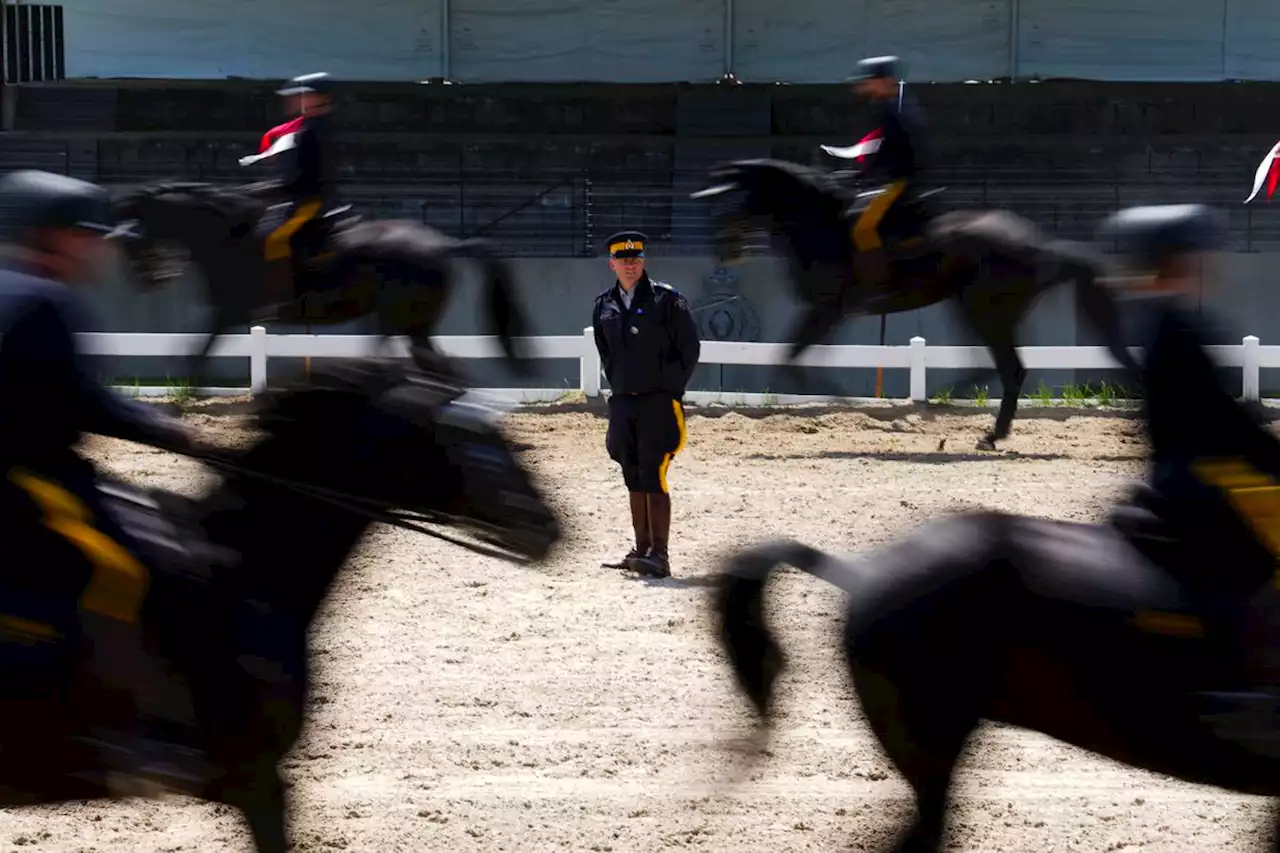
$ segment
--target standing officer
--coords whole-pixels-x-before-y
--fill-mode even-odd
[[[157,711],[147,682],[164,684],[159,666],[143,648],[139,616],[150,575],[142,552],[102,505],[93,464],[75,451],[85,432],[185,451],[193,447],[194,434],[181,422],[99,385],[77,350],[74,333],[84,310],[76,289],[103,279],[111,256],[104,238],[113,220],[108,194],[102,187],[57,174],[25,170],[0,178],[0,518],[0,569],[10,590],[41,587],[66,606],[43,625],[16,617],[50,635],[74,633],[73,611],[89,643],[91,668],[112,693],[163,720],[168,711]],[[107,756],[119,756],[129,769],[163,775],[175,772],[163,745],[137,738],[142,729],[128,733],[117,731],[100,741]]]
[[[593,329],[598,352],[611,389],[606,447],[611,458],[621,465],[630,500],[635,546],[621,562],[608,567],[628,568],[656,577],[670,576],[668,552],[671,506],[666,476],[671,460],[684,447],[686,435],[682,398],[699,359],[700,347],[696,326],[685,298],[668,284],[651,280],[644,268],[646,236],[638,231],[624,231],[607,238],[610,266],[616,277],[615,284],[596,298],[593,309]]]

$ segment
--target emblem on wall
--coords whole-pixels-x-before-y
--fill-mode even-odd
[[[720,265],[704,279],[704,295],[691,305],[700,340],[758,342],[760,335],[760,323],[757,313],[739,289],[736,279],[728,268]]]

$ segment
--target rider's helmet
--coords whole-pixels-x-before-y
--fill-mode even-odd
[[[1118,247],[1130,267],[1142,270],[1156,270],[1173,257],[1219,250],[1225,246],[1228,234],[1227,219],[1223,212],[1202,204],[1182,204],[1131,207],[1117,212],[1104,221],[1100,229],[1100,236]]]
[[[331,84],[332,80],[326,72],[317,72],[292,78],[283,88],[277,90],[276,94],[284,97],[288,97],[307,94],[314,94],[332,96]]]
[[[858,63],[854,74],[848,78],[849,83],[873,79],[882,79],[897,80],[902,78],[902,63],[898,56],[887,55],[865,58]]]
[[[36,170],[25,170],[11,173],[0,179],[0,241],[21,243],[32,230],[51,228],[73,228],[110,234],[114,229],[112,204],[109,193],[103,187],[64,175]]]

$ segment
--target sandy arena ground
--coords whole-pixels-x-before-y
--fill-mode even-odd
[[[675,579],[661,583],[630,579],[597,566],[625,552],[629,537],[623,482],[603,451],[604,422],[589,414],[520,414],[508,421],[568,522],[567,542],[549,566],[523,570],[396,529],[377,528],[348,567],[315,624],[316,691],[308,735],[286,764],[296,806],[299,851],[656,851],[665,849],[803,851],[878,850],[908,814],[907,791],[864,727],[836,649],[841,595],[819,581],[790,571],[778,579],[771,603],[793,666],[781,687],[784,718],[773,754],[739,787],[723,790],[728,767],[719,741],[743,730],[746,707],[734,691],[708,624],[704,578],[724,549],[787,533],[832,550],[869,549],[939,514],[977,505],[1064,519],[1095,519],[1127,480],[1139,475],[1142,446],[1136,423],[1124,417],[1023,415],[1002,455],[978,456],[970,451],[991,415],[844,412],[809,417],[690,416],[688,448],[673,467]],[[956,795],[950,850],[989,853],[1005,851],[1241,851],[1257,849],[1269,835],[1270,803],[1143,774],[1022,731],[988,727],[976,737]],[[75,851],[209,851],[250,849],[238,816],[227,809],[174,799],[6,812],[0,824],[0,849]],[[196,465],[103,440],[92,451],[111,469],[135,481],[195,492],[204,479]],[[195,414],[192,420],[235,441],[236,418]]]

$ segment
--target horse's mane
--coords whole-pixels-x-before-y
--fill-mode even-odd
[[[155,199],[162,196],[179,196],[191,207],[210,211],[223,218],[240,220],[260,216],[265,205],[242,187],[231,187],[202,182],[158,181],[136,187],[120,195],[119,202],[128,205],[146,199]]]

